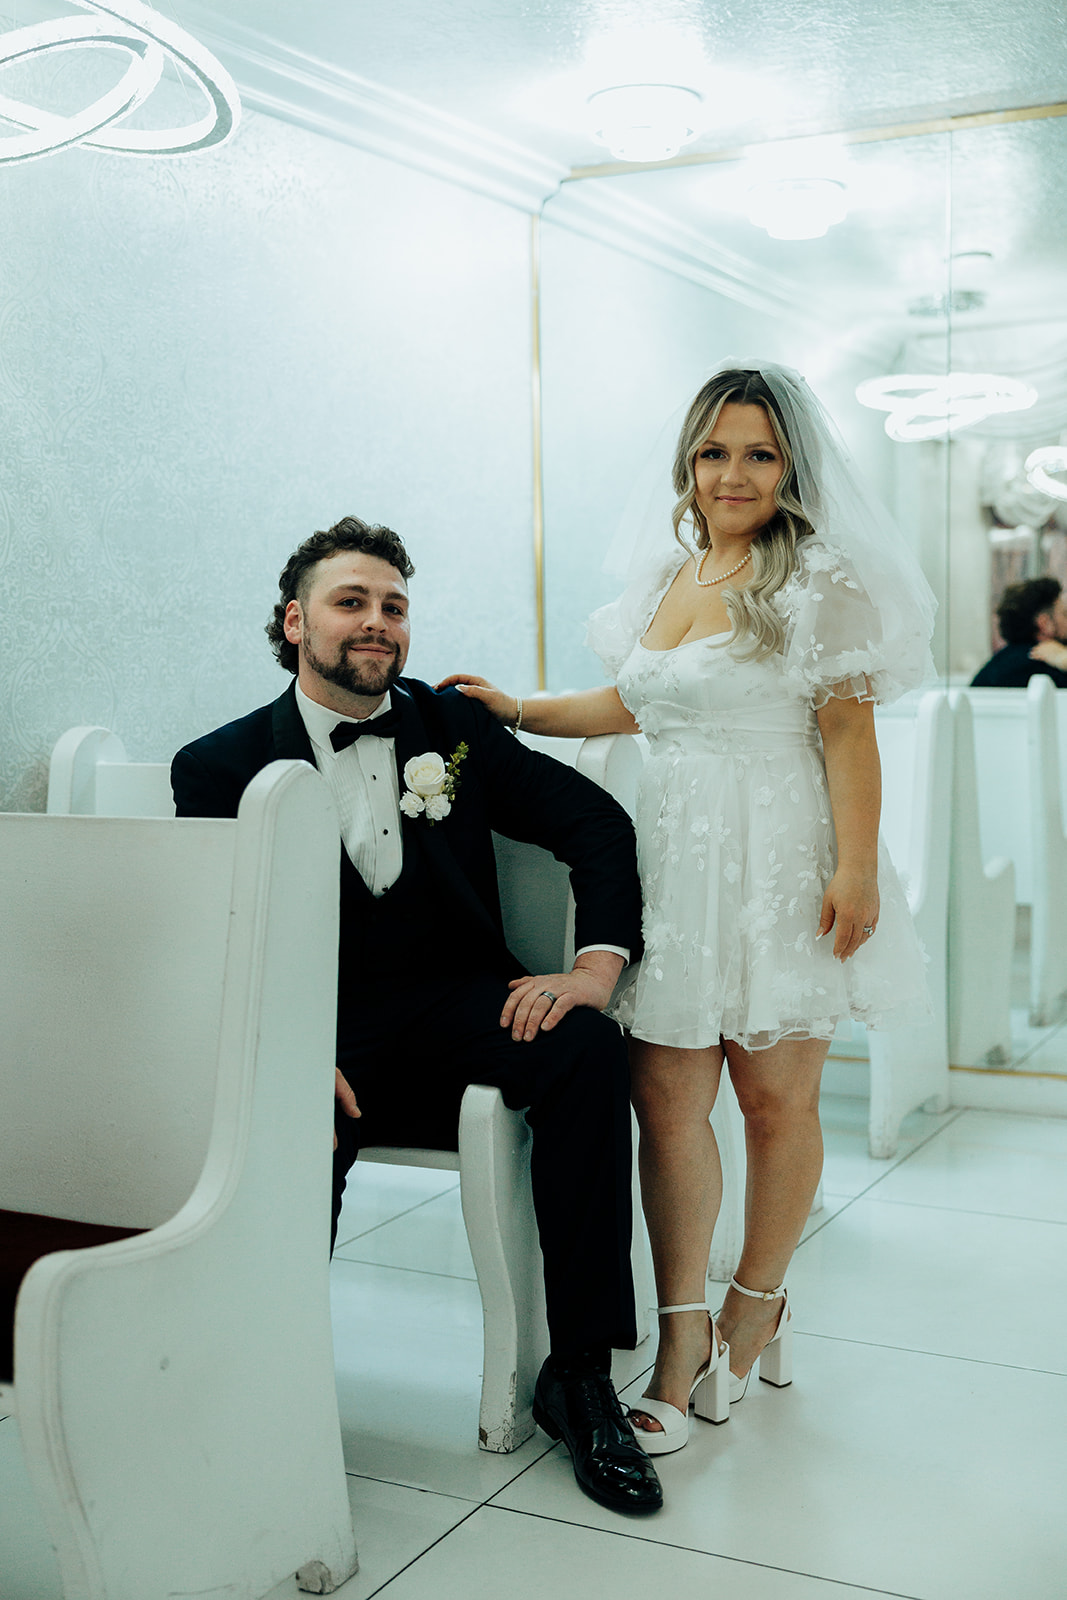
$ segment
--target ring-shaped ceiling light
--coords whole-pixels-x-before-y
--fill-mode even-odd
[[[118,85],[82,111],[68,116],[53,114],[0,95],[0,119],[30,131],[0,139],[0,165],[32,159],[78,144],[119,153],[149,156],[188,154],[220,144],[230,137],[239,121],[240,101],[232,78],[210,52],[180,28],[138,0],[72,0],[82,8],[101,15],[84,18],[65,18],[30,25],[0,36],[0,66],[62,50],[99,47],[123,50],[133,58]],[[184,127],[159,130],[121,129],[106,131],[140,106],[159,83],[167,58],[199,84],[209,103],[204,116]]]
[[[1025,459],[1024,468],[1029,482],[1040,491],[1060,500],[1067,501],[1067,482],[1049,475],[1053,473],[1067,473],[1067,445],[1044,446],[1035,450]]]
[[[1028,408],[1036,402],[1038,392],[1017,380],[988,374],[953,373],[946,375],[918,375],[898,374],[867,380],[856,387],[856,398],[866,406],[888,412],[885,424],[885,432],[897,442],[916,442],[952,434],[993,414]]]

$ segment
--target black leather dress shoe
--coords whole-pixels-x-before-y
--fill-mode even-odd
[[[552,1439],[562,1439],[571,1454],[577,1484],[594,1500],[612,1510],[642,1514],[662,1508],[662,1490],[651,1461],[637,1443],[608,1375],[556,1365],[548,1358],[538,1378],[533,1403],[533,1419]]]

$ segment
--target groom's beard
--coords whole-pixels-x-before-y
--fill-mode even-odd
[[[335,657],[331,660],[318,656],[311,641],[305,640],[303,644],[303,655],[308,665],[323,679],[353,694],[365,697],[381,696],[394,685],[400,674],[399,648],[392,645],[393,657],[354,657],[349,654],[349,644],[338,645]]]

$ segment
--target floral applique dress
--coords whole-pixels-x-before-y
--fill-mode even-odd
[[[638,789],[636,825],[644,902],[645,951],[614,1000],[612,1012],[638,1038],[687,1049],[714,1045],[721,1036],[757,1050],[791,1037],[831,1038],[840,1020],[851,1017],[877,1028],[914,1024],[929,1015],[925,964],[901,882],[883,847],[879,851],[880,912],[876,934],[845,964],[832,959],[833,935],[816,939],[823,894],[835,868],[835,837],[816,711],[833,693],[871,698],[880,682],[879,618],[839,551],[814,543],[802,548],[798,573],[773,597],[788,631],[784,652],[758,662],[737,660],[726,633],[657,652],[639,642],[685,557],[680,555],[590,620],[589,641],[616,678],[618,691],[648,739],[649,751]]]

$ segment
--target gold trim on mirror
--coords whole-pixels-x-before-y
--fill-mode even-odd
[[[535,597],[537,687],[543,691],[547,685],[543,478],[542,455],[541,356],[540,261],[540,216],[536,213],[531,216],[530,251],[531,310],[531,407],[532,429],[532,521]]]
[[[858,144],[940,133],[949,133],[1008,123],[1052,118],[1067,115],[1067,101],[1045,105],[957,115],[865,129],[843,130],[832,135],[844,144]],[[639,172],[664,170],[739,160],[760,143],[786,143],[795,141],[783,139],[774,141],[757,141],[743,146],[710,151],[688,152],[656,163],[629,163],[611,162],[573,168],[561,182],[565,183],[583,179],[617,177]],[[816,135],[796,135],[797,142]]]

